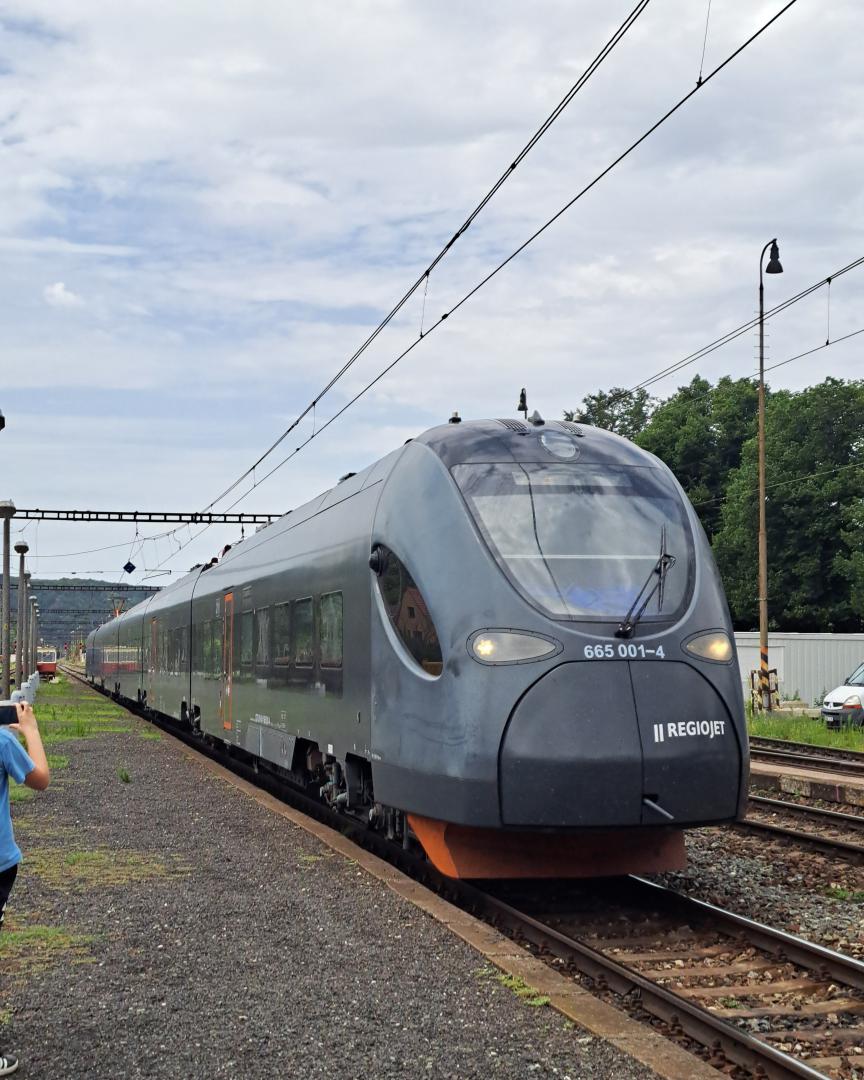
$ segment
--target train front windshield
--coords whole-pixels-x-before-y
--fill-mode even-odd
[[[496,464],[456,465],[451,471],[498,563],[519,591],[554,618],[614,620],[624,618],[647,579],[651,589],[651,576],[663,550],[675,558],[662,583],[645,610],[644,619],[675,616],[686,600],[693,550],[683,503],[676,489],[662,471],[645,467],[603,467],[575,464]]]

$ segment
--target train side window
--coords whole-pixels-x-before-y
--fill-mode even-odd
[[[270,646],[270,636],[271,608],[258,609],[255,616],[257,644],[256,655],[256,674],[265,676],[269,674],[271,653]]]
[[[239,625],[239,643],[237,639],[237,631],[235,628],[235,651],[234,664],[235,674],[243,676],[249,676],[252,670],[254,651],[254,615],[251,610],[242,612],[240,618],[235,620],[235,626]]]
[[[322,595],[320,599],[319,635],[320,639],[320,681],[326,695],[341,697],[343,690],[343,598],[341,591]]]
[[[221,678],[223,674],[223,631],[222,618],[214,619],[211,625],[212,638],[211,639],[211,663],[210,672],[214,677]]]
[[[274,681],[284,686],[288,681],[288,675],[291,662],[291,603],[284,603],[274,606],[272,614],[272,649],[274,676]]]
[[[378,584],[384,604],[393,627],[413,659],[427,673],[435,676],[440,675],[443,668],[443,660],[440,645],[432,619],[424,599],[410,573],[398,557],[382,545],[379,549],[385,568],[378,578]]]
[[[321,663],[322,667],[337,668],[342,666],[343,654],[343,599],[341,591],[322,595],[320,599],[320,637]]]
[[[311,597],[295,601],[294,606],[294,659],[296,667],[311,668],[314,663],[314,633],[313,602]]]

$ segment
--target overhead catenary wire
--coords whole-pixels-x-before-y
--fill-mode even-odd
[[[678,372],[741,336],[757,326],[760,320],[758,315],[678,361],[664,368],[617,395],[610,402],[621,399]],[[767,310],[763,316],[767,320],[808,297],[837,278],[864,265],[864,256],[857,258],[838,270]]]
[[[710,72],[701,83],[686,94],[637,139],[509,255],[500,262],[432,325],[423,337],[414,340],[311,436],[304,441],[257,482],[256,487],[273,474],[362,397],[436,329],[475,295],[511,262],[558,220],[611,171],[685,104],[691,98],[798,1],[789,0],[783,7]],[[230,509],[237,505],[249,492],[231,504]],[[747,329],[754,324],[748,322]],[[864,257],[857,262],[864,262]]]
[[[773,483],[766,486],[766,491],[789,486],[811,479],[832,475],[854,468],[864,468],[864,461],[860,462],[853,462],[823,470],[819,470],[797,476],[786,480]],[[732,495],[727,494],[692,504],[695,508],[729,501]],[[759,487],[751,489],[747,493],[758,495]]]
[[[230,505],[229,510],[233,508],[326,430],[451,316],[467,303],[505,268],[532,244],[677,112],[692,98],[796,4],[799,0],[788,0],[785,4],[714,68],[698,85],[687,92],[641,135],[539,227],[521,244],[490,271],[432,324],[422,337],[416,338],[331,417],[259,479]],[[321,399],[320,392],[275,443],[248,469],[209,505],[207,510],[232,491],[260,465]],[[349,361],[326,386],[329,390],[354,361]],[[382,322],[367,341],[378,334],[386,323]],[[414,290],[424,280],[425,272],[415,283]]]
[[[864,327],[862,327],[829,341],[825,342],[771,365],[765,366],[763,370],[767,373],[809,356],[846,341],[864,333]],[[687,404],[697,403],[710,397],[716,387],[710,387],[705,390],[697,393],[687,394]],[[738,377],[742,379],[758,379],[759,371],[757,367],[753,372]],[[618,399],[614,397],[609,403]]]
[[[650,0],[639,0],[588,66],[505,169],[418,277],[354,352],[291,423],[254,463],[205,507],[205,513],[233,491],[263,463],[346,373],[392,321],[421,286],[426,290],[430,275],[511,176],[516,169],[552,126],[626,34],[646,8]],[[420,338],[424,336],[421,317]]]

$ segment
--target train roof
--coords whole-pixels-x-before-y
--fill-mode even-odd
[[[555,433],[557,438],[571,441],[575,451],[569,459],[586,464],[621,465],[661,465],[655,457],[617,434],[585,424],[566,421],[545,421],[536,414],[528,420],[498,419],[451,422],[428,429],[409,442],[425,445],[441,459],[445,466],[485,462],[550,460],[550,456],[538,444],[544,433]],[[219,562],[221,567],[242,553],[247,553],[330,506],[385,478],[395,465],[404,450],[403,445],[357,473],[350,473],[337,484],[244,539],[235,543]],[[208,568],[195,567],[189,573],[99,628],[118,625],[122,619],[141,616],[153,602],[160,608],[165,600],[191,597],[196,581]]]

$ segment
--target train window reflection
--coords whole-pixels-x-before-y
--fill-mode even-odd
[[[440,646],[435,627],[425,601],[409,571],[391,550],[381,547],[381,553],[385,563],[384,570],[378,580],[379,588],[392,624],[413,659],[429,674],[440,675],[443,666]]]
[[[294,634],[295,664],[299,667],[312,667],[314,659],[313,610],[312,598],[307,598],[294,602]]]
[[[246,675],[251,673],[254,650],[254,617],[252,611],[244,611],[240,617],[234,624],[239,623],[239,650],[237,646],[236,631],[235,632],[235,655],[234,659],[235,673]]]
[[[287,668],[291,662],[291,624],[290,603],[285,603],[274,606],[273,611],[273,660],[275,668]]]
[[[256,633],[257,637],[256,666],[259,674],[266,674],[270,664],[270,608],[257,609],[256,616]]]
[[[320,606],[321,615],[320,624],[321,652],[321,666],[326,667],[341,667],[343,650],[343,609],[342,592],[321,595]]]
[[[662,616],[673,616],[682,606],[688,590],[691,542],[682,499],[664,472],[650,468],[528,463],[454,466],[454,476],[488,545],[516,588],[554,617],[575,619],[622,618],[660,557],[663,525],[666,529],[666,550],[677,560],[665,579]],[[646,620],[660,615],[658,591],[645,611]]]

